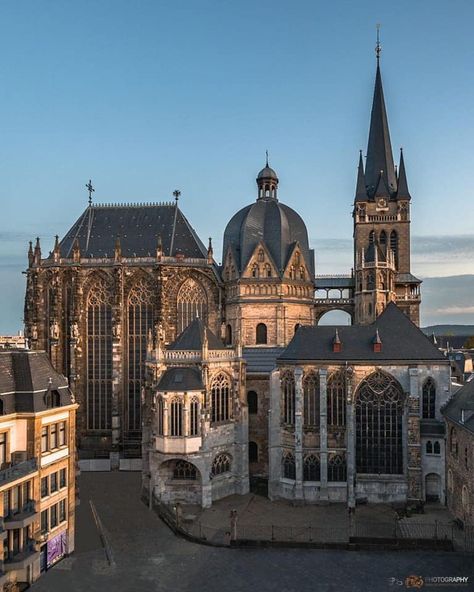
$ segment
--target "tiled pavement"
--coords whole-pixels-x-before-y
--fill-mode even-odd
[[[401,583],[407,575],[436,576],[469,576],[472,584],[462,590],[474,590],[474,563],[472,555],[437,552],[362,552],[302,549],[238,549],[216,548],[191,543],[174,536],[155,514],[150,512],[140,501],[140,476],[133,473],[85,473],[79,478],[82,500],[77,515],[77,535],[76,552],[49,571],[31,588],[32,592],[197,592],[307,592],[341,592],[350,591],[372,592],[407,589]],[[89,500],[93,500],[113,555],[115,566],[109,566],[91,512]],[[443,590],[459,589],[443,585]],[[390,577],[398,581],[391,584]],[[327,513],[327,521],[333,518]]]

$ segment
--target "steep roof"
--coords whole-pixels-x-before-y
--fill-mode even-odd
[[[197,368],[189,367],[174,367],[166,370],[161,377],[157,389],[159,391],[200,391],[204,389],[201,370]]]
[[[474,433],[474,379],[462,386],[453,396],[447,404],[443,411],[443,415],[448,419],[462,425],[465,428]],[[464,422],[462,422],[462,412],[464,409]]]
[[[371,115],[367,155],[365,170],[365,183],[369,196],[373,197],[377,189],[379,196],[385,193],[388,198],[396,193],[397,185],[387,115],[384,98],[380,68],[377,61],[377,66],[373,101]],[[380,174],[383,170],[382,177],[382,184],[380,181]]]
[[[112,205],[92,205],[88,207],[60,242],[60,252],[62,257],[70,257],[75,240],[78,240],[82,257],[113,257],[116,238],[119,238],[123,257],[138,257],[155,256],[159,235],[161,239],[164,256],[174,256],[179,253],[191,258],[206,258],[207,250],[179,208],[173,204],[135,204],[125,205],[116,204]]]
[[[430,340],[394,303],[390,303],[374,323],[367,325],[338,326],[337,331],[342,346],[340,352],[333,352],[333,343],[336,326],[304,326],[300,327],[286,349],[279,357],[279,361],[289,362],[325,360],[332,361],[420,361],[425,360],[449,363],[444,355],[434,346]],[[382,343],[381,352],[375,353],[373,343],[377,329]]]
[[[204,335],[206,332],[208,343],[208,349],[215,350],[226,349],[226,347],[222,341],[206,326],[200,318],[196,318],[193,322],[189,324],[173,343],[169,345],[167,349],[174,350],[201,350],[203,345]]]
[[[243,356],[247,364],[247,373],[262,373],[266,374],[272,371],[275,367],[277,358],[284,350],[284,348],[278,347],[247,347],[243,349]]]

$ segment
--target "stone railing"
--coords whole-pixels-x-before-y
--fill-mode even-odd
[[[0,471],[0,485],[10,482],[23,477],[29,474],[38,470],[38,467],[36,457],[31,459],[27,460],[6,468]]]

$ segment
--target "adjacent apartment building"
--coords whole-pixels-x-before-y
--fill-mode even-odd
[[[0,350],[0,538],[3,542],[3,553],[0,557],[0,589],[11,582],[17,582],[20,586],[34,581],[46,570],[74,549],[75,486],[76,470],[75,435],[75,417],[77,406],[66,379],[54,370],[45,352],[22,350]]]

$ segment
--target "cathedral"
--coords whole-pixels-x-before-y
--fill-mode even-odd
[[[402,152],[398,168],[394,163],[380,69],[379,45],[366,160],[360,154],[353,210],[354,264],[349,275],[318,276],[305,222],[296,211],[280,201],[278,176],[267,162],[256,178],[256,200],[236,213],[225,226],[221,266],[215,262],[211,240],[206,248],[179,207],[179,191],[171,203],[95,205],[90,198],[88,207],[47,257],[43,257],[39,240],[29,246],[24,325],[31,349],[47,350],[55,368],[67,377],[78,402],[77,431],[80,459],[112,470],[125,467],[128,460],[142,458],[143,487],[163,503],[188,502],[208,507],[220,498],[258,488],[270,497],[310,503],[345,502],[351,508],[359,501],[418,504],[427,499],[445,500],[444,426],[439,409],[450,396],[450,363],[419,329],[420,281],[410,271],[410,195]],[[319,319],[330,310],[345,310],[352,318],[351,326],[319,326]]]

